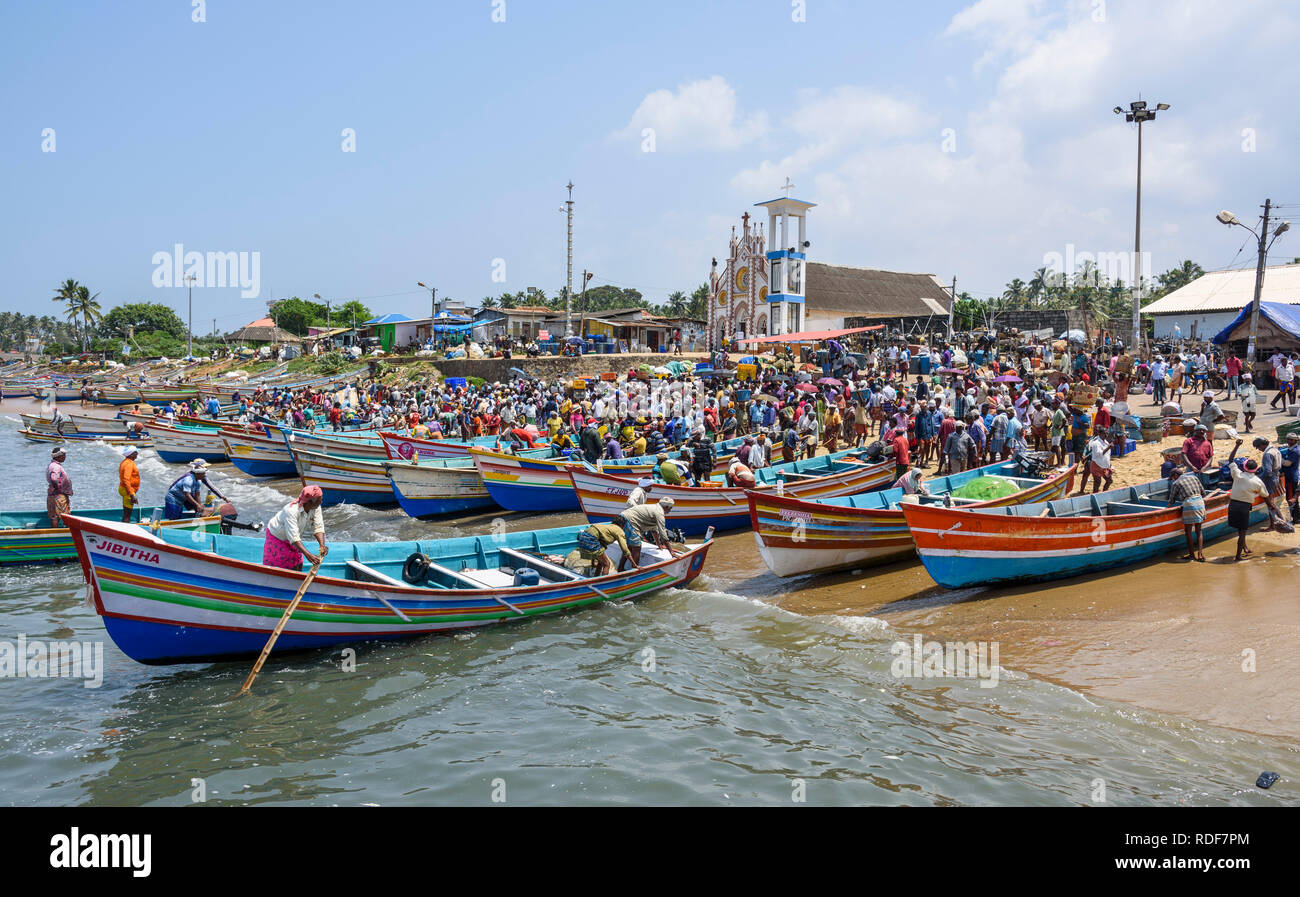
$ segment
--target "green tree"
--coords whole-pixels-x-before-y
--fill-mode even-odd
[[[78,285],[70,279],[60,289],[59,294],[54,297],[54,301],[64,301],[67,306],[65,317],[74,324],[79,318],[82,323],[81,345],[83,351],[88,351],[90,328],[103,319],[102,311],[97,301],[99,293],[91,294],[85,285]]]
[[[104,315],[98,330],[99,336],[119,340],[127,335],[129,328],[134,328],[135,333],[154,332],[166,333],[177,339],[183,339],[185,335],[185,325],[176,312],[168,306],[161,303],[149,302],[125,304],[112,309]]]
[[[327,310],[325,305],[307,301],[295,296],[275,303],[271,308],[272,316],[279,327],[298,336],[306,336],[310,326],[325,323]]]
[[[1179,266],[1157,276],[1156,280],[1159,284],[1159,290],[1154,298],[1158,298],[1183,286],[1204,275],[1204,271],[1200,265],[1190,260],[1184,260]]]
[[[360,325],[375,316],[370,308],[358,300],[353,299],[346,302],[332,311],[332,317],[337,326],[353,326],[353,322]]]

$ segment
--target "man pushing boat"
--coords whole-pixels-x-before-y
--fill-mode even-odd
[[[70,500],[73,493],[71,480],[61,463],[66,459],[66,452],[62,446],[56,446],[51,451],[52,459],[47,468],[46,474],[47,488],[47,513],[53,527],[63,527],[61,516],[70,512]]]
[[[228,498],[218,491],[207,479],[208,467],[207,462],[200,458],[192,461],[186,473],[173,482],[166,492],[164,507],[166,520],[175,520],[183,518],[187,512],[193,511],[196,516],[204,516],[204,507],[199,498],[201,490],[205,488],[211,493],[228,502]]]

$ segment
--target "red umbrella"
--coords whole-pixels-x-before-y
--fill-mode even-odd
[[[843,384],[840,380],[833,378],[822,378],[816,381],[818,384],[836,386],[843,386]]]
[[[795,388],[798,390],[806,392],[817,392],[817,387],[810,383],[798,383]]]

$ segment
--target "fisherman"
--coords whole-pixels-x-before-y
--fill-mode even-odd
[[[1112,444],[1104,431],[1099,431],[1092,436],[1087,445],[1083,457],[1087,459],[1087,465],[1081,476],[1081,485],[1076,495],[1082,494],[1086,491],[1089,478],[1093,480],[1093,493],[1097,494],[1104,478],[1106,489],[1110,489],[1113,481],[1113,473],[1111,461]]]
[[[119,465],[119,484],[118,491],[122,501],[122,523],[131,522],[132,515],[138,504],[138,492],[141,480],[138,468],[135,461],[139,453],[135,446],[126,446],[123,450],[123,459]]]
[[[670,485],[683,485],[683,480],[681,469],[676,462],[669,458],[666,452],[661,452],[656,455],[657,466],[654,470],[664,483]]]
[[[1258,465],[1253,459],[1246,460],[1243,469],[1232,463],[1235,455],[1244,440],[1238,439],[1230,456],[1228,466],[1232,479],[1228,508],[1228,525],[1239,532],[1235,560],[1239,561],[1252,553],[1246,545],[1246,536],[1255,501],[1262,499],[1268,507],[1270,515],[1270,529],[1273,528],[1273,518],[1278,512],[1267,488],[1257,475]]]
[[[643,539],[647,538],[659,547],[670,551],[673,556],[678,556],[678,552],[673,551],[669,545],[670,540],[666,525],[666,516],[673,508],[676,502],[670,497],[666,497],[655,503],[650,503],[626,509],[618,516],[614,518],[613,522],[622,526],[630,551],[630,559],[636,566],[640,566]]]
[[[891,488],[897,488],[903,490],[904,496],[923,495],[930,495],[929,490],[922,482],[923,472],[922,468],[918,466],[911,468],[901,476],[896,479]]]
[[[1212,441],[1207,438],[1207,429],[1204,424],[1196,423],[1193,427],[1192,435],[1184,440],[1182,448],[1182,460],[1183,464],[1194,470],[1203,474],[1209,471],[1214,452]]]
[[[203,516],[204,507],[199,498],[201,489],[205,488],[225,501],[230,501],[207,480],[208,464],[202,459],[194,459],[189,465],[187,472],[173,482],[166,492],[164,503],[165,519],[174,520],[182,519],[188,511],[193,511],[196,516]]]
[[[1292,522],[1300,520],[1300,433],[1293,432],[1286,435],[1287,447],[1281,451],[1283,477],[1286,498],[1288,503]]]
[[[734,457],[730,463],[725,475],[725,479],[728,486],[749,489],[754,488],[756,481],[753,471],[738,457]]]
[[[56,446],[51,451],[52,460],[47,467],[45,476],[47,483],[47,511],[52,527],[62,527],[61,514],[71,513],[70,500],[73,493],[72,482],[62,465],[67,456],[63,446]]]
[[[1206,515],[1203,484],[1197,472],[1185,467],[1175,467],[1168,477],[1170,482],[1168,506],[1180,505],[1188,551],[1181,559],[1204,562],[1202,526]]]
[[[636,487],[632,490],[627,499],[627,506],[632,507],[645,504],[647,497],[646,490],[651,488],[653,484],[653,480],[649,477],[641,477],[638,481]]]
[[[1199,421],[1212,433],[1216,424],[1221,421],[1226,419],[1221,407],[1214,400],[1215,396],[1214,392],[1208,390],[1203,393],[1202,404],[1199,414]]]
[[[617,544],[622,552],[622,557],[630,559],[631,551],[622,524],[612,522],[592,524],[576,536],[580,558],[594,566],[597,577],[611,573],[611,564],[606,553],[606,547]]]
[[[974,447],[974,442],[966,431],[966,425],[964,421],[958,420],[955,424],[955,428],[945,444],[944,449],[949,474],[961,473],[966,469],[969,455]]]
[[[1238,390],[1238,396],[1240,400],[1243,417],[1244,428],[1246,433],[1252,433],[1252,423],[1257,414],[1256,407],[1258,396],[1258,391],[1254,383],[1252,374],[1248,371],[1242,375],[1241,385]]]
[[[323,494],[321,488],[315,484],[303,488],[297,498],[283,506],[267,523],[264,539],[263,562],[266,566],[299,571],[304,557],[314,566],[320,563],[329,552],[325,539],[322,509]],[[318,543],[319,554],[314,554],[304,546],[303,534],[309,530]]]

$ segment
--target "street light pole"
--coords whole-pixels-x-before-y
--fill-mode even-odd
[[[1267,253],[1277,238],[1290,229],[1289,222],[1284,222],[1277,227],[1270,240],[1269,229],[1269,220],[1271,212],[1271,199],[1266,199],[1261,226],[1258,232],[1242,223],[1234,214],[1226,210],[1221,211],[1216,217],[1221,223],[1230,226],[1235,225],[1246,229],[1256,237],[1258,244],[1258,250],[1255,287],[1252,302],[1246,364],[1248,372],[1256,361],[1258,338],[1258,326]]]
[[[1140,345],[1141,331],[1140,317],[1142,285],[1142,260],[1140,244],[1141,224],[1141,172],[1142,150],[1142,124],[1147,121],[1154,120],[1158,111],[1164,111],[1170,108],[1169,104],[1159,102],[1154,109],[1149,109],[1146,101],[1138,100],[1130,103],[1130,109],[1127,113],[1118,105],[1113,110],[1115,114],[1124,114],[1126,122],[1137,123],[1138,129],[1134,266],[1133,305],[1129,352],[1137,352]]]
[[[190,274],[185,277],[188,287],[188,293],[189,297],[188,306],[188,314],[189,318],[187,330],[187,357],[192,357],[193,318],[192,293],[193,284],[196,279],[194,275]]]
[[[567,211],[567,265],[566,288],[566,337],[573,335],[571,323],[571,305],[573,262],[573,202],[572,198],[573,182],[567,183],[568,199],[566,203]]]
[[[430,290],[431,294],[431,309],[430,332],[430,343],[434,344],[434,333],[435,319],[437,315],[436,288],[427,286],[424,282],[417,282],[418,286]]]

